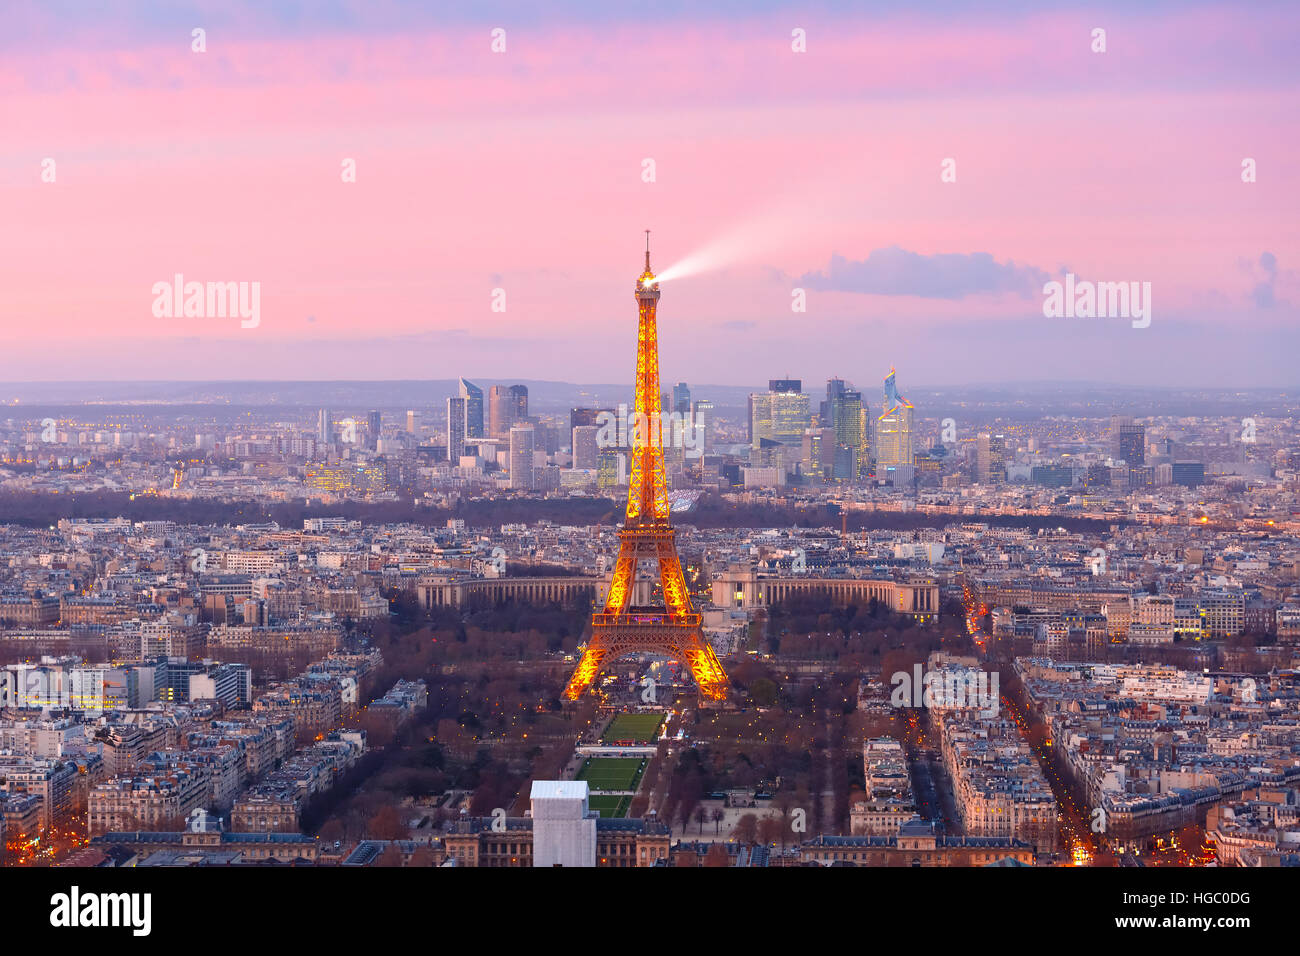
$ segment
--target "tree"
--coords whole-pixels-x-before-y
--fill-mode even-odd
[[[776,701],[778,693],[777,685],[772,680],[765,678],[759,678],[750,687],[750,695],[755,704],[759,706],[770,706]]]
[[[714,843],[707,852],[702,866],[709,867],[729,867],[731,863],[730,856],[725,846],[720,843]]]
[[[322,842],[340,842],[346,838],[346,832],[343,823],[337,818],[330,818],[320,828],[318,835]]]
[[[715,822],[715,834],[720,834],[720,824],[725,818],[725,811],[721,808],[715,808],[711,815],[713,822]]]
[[[374,865],[378,867],[401,867],[403,864],[403,854],[397,842],[390,843],[376,860]]]
[[[695,810],[694,817],[695,820],[699,826],[699,831],[702,836],[703,826],[708,818],[708,812],[705,807],[701,805]]]
[[[384,840],[395,840],[407,838],[407,828],[401,820],[396,808],[391,805],[386,805],[378,810],[370,819],[367,826],[367,830],[371,839]]]
[[[769,815],[759,820],[757,826],[757,832],[758,842],[764,845],[775,844],[779,839],[784,848],[786,827],[780,817]]]
[[[775,804],[781,813],[783,820],[788,820],[792,809],[797,805],[795,796],[788,791],[783,791],[778,793],[775,800]]]
[[[425,846],[420,846],[412,853],[409,866],[414,867],[433,867],[435,858],[432,848]]]
[[[734,838],[743,843],[753,843],[757,840],[758,824],[758,817],[752,813],[744,813],[738,820],[732,831]]]

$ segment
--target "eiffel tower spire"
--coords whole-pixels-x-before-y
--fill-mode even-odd
[[[604,608],[593,615],[593,636],[564,693],[569,700],[577,699],[596,678],[604,664],[631,653],[654,653],[683,659],[693,674],[702,699],[719,701],[725,697],[727,677],[715,653],[702,635],[702,616],[694,610],[684,578],[671,524],[662,443],[662,419],[657,332],[657,308],[660,292],[649,262],[649,233],[647,229],[646,267],[635,286],[638,314],[635,409],[630,456],[629,492],[624,525],[619,531],[620,547]],[[663,598],[663,607],[632,607],[637,567],[643,559],[657,562]]]

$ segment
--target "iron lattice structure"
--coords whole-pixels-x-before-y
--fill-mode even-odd
[[[701,629],[702,617],[693,608],[675,543],[675,532],[670,523],[666,473],[662,444],[662,418],[656,318],[660,289],[650,266],[648,230],[645,269],[637,281],[635,293],[639,313],[635,400],[628,499],[624,526],[619,530],[619,552],[604,609],[593,614],[591,639],[564,692],[573,701],[589,688],[604,667],[620,657],[636,653],[654,653],[680,659],[689,667],[703,700],[719,701],[726,697],[727,675]],[[664,607],[635,607],[630,603],[640,561],[657,562]]]

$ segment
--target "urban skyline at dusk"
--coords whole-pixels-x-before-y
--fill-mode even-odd
[[[583,947],[633,945],[609,932],[709,930],[724,945],[769,922],[806,932],[879,910],[859,934],[867,945],[944,924],[1044,948],[1062,929],[1216,933],[1292,926],[1284,870],[1300,867],[1300,132],[1300,7],[1279,2],[1005,3],[732,0],[443,4],[398,0],[124,0],[104,11],[70,0],[18,0],[0,21],[0,787],[0,896],[20,948],[39,932],[95,944],[153,936],[187,952],[214,917],[252,945],[300,945],[324,916],[336,945],[410,931],[490,943],[504,927],[535,926]],[[586,870],[513,889],[465,869]],[[710,901],[663,908],[699,868],[765,871],[708,876]],[[890,869],[890,874],[824,874],[809,897],[785,870]]]

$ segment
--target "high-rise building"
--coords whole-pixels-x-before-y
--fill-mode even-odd
[[[691,403],[691,392],[686,382],[680,382],[674,385],[672,392],[672,411],[684,415],[690,411]]]
[[[598,426],[602,424],[601,415],[611,416],[616,418],[617,414],[616,410],[595,408],[578,407],[571,409],[569,427],[570,431],[575,428],[586,426]]]
[[[826,480],[833,477],[835,454],[837,443],[834,429],[816,427],[805,430],[801,461],[803,472],[808,478],[815,480]]]
[[[505,386],[493,385],[489,392],[489,429],[492,438],[507,438],[513,426],[526,420],[528,416],[528,389],[521,385]]]
[[[1132,467],[1145,465],[1145,425],[1135,424],[1129,419],[1116,425],[1113,417],[1112,424],[1113,457],[1124,461]]]
[[[827,380],[826,391],[826,399],[820,403],[819,414],[820,426],[834,428],[834,406],[836,402],[843,394],[847,386],[843,379],[833,378]]]
[[[1119,450],[1119,444],[1120,428],[1133,425],[1134,421],[1131,416],[1113,414],[1110,421],[1109,440],[1109,449],[1111,457],[1117,459],[1121,457]]]
[[[581,425],[572,429],[573,468],[578,469],[587,469],[594,470],[598,468],[600,451],[598,440],[600,428],[594,425]]]
[[[333,434],[331,414],[327,408],[321,408],[318,413],[317,434],[317,439],[319,443],[327,445],[331,443],[333,439]]]
[[[414,435],[418,434],[419,427],[418,414],[415,410],[408,410],[406,414],[406,430],[408,434]]]
[[[789,445],[801,446],[804,432],[811,425],[810,404],[809,397],[801,391],[802,384],[800,380],[770,380],[768,392],[750,395],[751,418],[750,427],[750,440],[752,448],[759,448],[763,439]]]
[[[533,490],[535,483],[534,469],[535,433],[532,426],[524,425],[515,425],[510,428],[509,433],[510,444],[509,457],[510,468],[509,481],[510,487],[514,489]]]
[[[984,484],[998,484],[1005,480],[1005,436],[982,432],[978,434],[975,477],[977,482]]]
[[[702,446],[699,454],[710,454],[712,450],[712,427],[714,415],[714,403],[710,400],[696,400],[691,403],[691,425],[696,431],[697,436],[702,435]]]
[[[1084,486],[1086,491],[1091,492],[1111,487],[1112,480],[1111,467],[1101,463],[1095,463],[1088,466],[1085,473]]]
[[[535,435],[536,451],[541,452],[548,456],[558,453],[560,449],[562,429],[556,425],[529,420],[529,424],[533,424]],[[564,436],[571,438],[571,434]]]
[[[613,448],[603,448],[599,450],[597,472],[597,486],[601,491],[616,487],[626,481],[627,476],[626,455]]]
[[[482,389],[462,377],[459,381],[460,396],[466,400],[465,413],[465,438],[480,438],[487,437],[484,433],[484,398]]]
[[[488,433],[490,437],[497,438],[508,436],[510,429],[514,423],[514,413],[515,403],[506,386],[494,385],[489,388],[487,405]]]
[[[1205,466],[1203,462],[1185,461],[1177,461],[1172,464],[1172,484],[1190,487],[1196,487],[1205,483]]]
[[[380,411],[376,410],[369,410],[367,418],[367,446],[372,450],[377,449],[382,427],[382,420]]]
[[[885,477],[891,469],[914,465],[914,453],[912,437],[913,407],[898,391],[896,383],[896,370],[892,367],[884,382],[884,402],[882,414],[875,419],[874,434],[874,451],[878,476]]]
[[[853,481],[868,476],[870,469],[868,410],[860,391],[848,388],[842,379],[830,379],[827,384],[827,399],[822,403],[823,425],[833,430],[835,437],[835,444],[844,448],[838,455],[832,450],[831,459],[833,463],[831,471],[826,477],[841,481]]]
[[[460,457],[465,454],[466,426],[466,410],[467,400],[462,397],[448,397],[447,402],[447,460],[454,465],[458,464]]]
[[[861,469],[857,450],[846,444],[837,443],[834,447],[832,459],[832,468],[831,477],[838,481],[848,481],[855,480]]]

